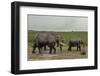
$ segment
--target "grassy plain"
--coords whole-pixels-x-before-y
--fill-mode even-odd
[[[35,37],[36,39],[37,32],[29,31],[28,34],[28,60],[48,60],[63,59],[74,59],[87,58],[88,56],[88,52],[87,48],[88,50],[87,46],[88,42],[87,44],[88,40],[88,33],[86,32],[73,32],[75,31],[69,32],[61,32],[59,33],[63,36],[64,42],[64,43],[67,45],[63,46],[63,51],[61,54],[59,47],[56,47],[57,51],[57,53],[55,54],[49,54],[49,49],[48,47],[46,51],[43,50],[42,52],[44,52],[42,54],[38,54],[38,49],[36,49],[36,53],[34,54],[32,54],[32,46],[34,42]],[[77,51],[75,46],[72,51],[68,51],[67,48],[68,50],[68,45],[67,44],[69,40],[71,40],[72,39],[82,39],[85,44],[85,47],[82,47],[82,51],[85,51],[87,53],[85,55],[81,55],[81,51]]]

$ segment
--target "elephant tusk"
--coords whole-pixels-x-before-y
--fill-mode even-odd
[[[60,45],[65,46],[65,44],[61,42],[60,41]]]

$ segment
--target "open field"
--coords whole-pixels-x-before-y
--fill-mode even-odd
[[[63,37],[64,41],[64,43],[67,45],[63,46],[62,54],[60,51],[59,47],[56,47],[57,51],[56,54],[49,54],[49,50],[48,46],[46,51],[43,50],[45,49],[42,49],[42,54],[40,54],[38,53],[38,49],[36,49],[36,53],[34,54],[32,54],[32,46],[34,42],[33,40],[35,39],[37,32],[29,31],[28,34],[28,60],[47,60],[62,59],[74,59],[87,58],[88,56],[88,52],[87,47],[88,49],[87,44],[88,40],[87,42],[87,35],[88,37],[87,32],[63,32],[61,33]],[[76,47],[74,47],[73,46],[72,51],[68,51],[68,45],[67,44],[70,39],[82,39],[85,44],[85,46],[81,48],[83,49],[81,51],[77,51]],[[83,55],[80,53],[83,52],[84,50],[86,53],[87,54]]]

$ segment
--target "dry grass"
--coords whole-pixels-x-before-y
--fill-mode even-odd
[[[77,51],[76,48],[73,48],[72,51],[68,51],[67,48],[68,47],[63,47],[63,51],[61,53],[58,47],[56,53],[57,54],[49,54],[49,49],[48,47],[46,51],[45,52],[42,48],[42,54],[40,54],[38,53],[38,49],[36,49],[36,53],[32,54],[32,47],[29,47],[28,50],[28,61],[41,60],[52,60],[65,59],[78,59],[87,58],[88,56],[87,52],[87,48],[85,47],[84,49],[83,47],[81,51]],[[87,53],[83,55],[81,54],[84,50],[86,52]]]

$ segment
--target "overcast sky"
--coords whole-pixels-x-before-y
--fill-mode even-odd
[[[83,17],[75,16],[77,17],[73,16],[57,16],[43,15],[31,15],[33,14],[29,15],[28,16],[27,20],[28,18],[28,30],[39,31],[64,31],[62,32],[67,31],[87,31],[88,29],[88,17]]]

